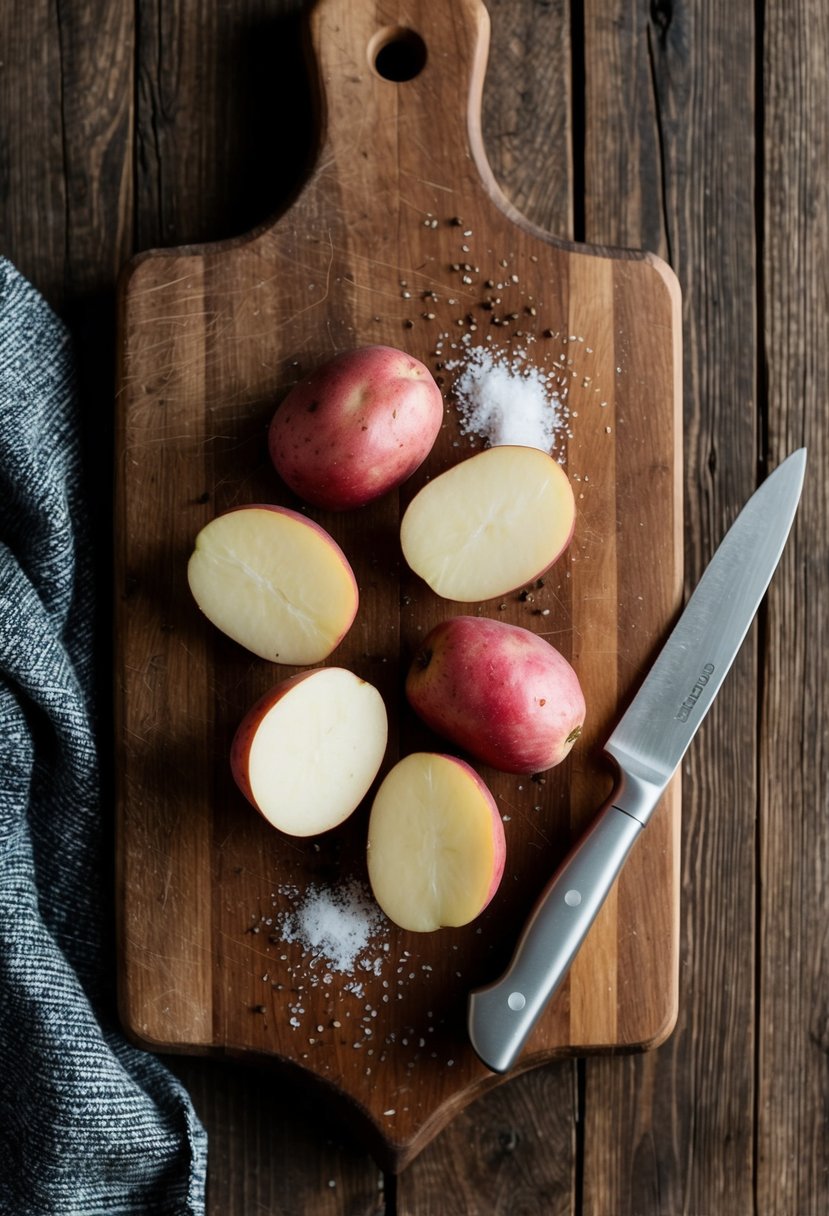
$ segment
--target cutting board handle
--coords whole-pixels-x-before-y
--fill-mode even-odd
[[[318,0],[309,17],[311,48],[317,67],[322,145],[320,165],[336,162],[337,174],[365,176],[368,168],[375,177],[384,173],[396,180],[400,165],[415,159],[439,170],[443,164],[455,182],[463,162],[474,161],[479,176],[489,178],[480,132],[481,99],[489,45],[489,15],[481,0],[411,0],[405,6],[405,15],[395,16],[397,6],[353,0]]]

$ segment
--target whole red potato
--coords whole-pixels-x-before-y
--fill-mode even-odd
[[[429,454],[443,421],[443,402],[439,388],[426,366],[414,357],[394,348],[379,345],[363,347],[337,355],[294,386],[275,412],[269,431],[269,452],[275,468],[287,485],[306,502],[328,509],[341,510],[359,507],[386,493],[406,480]]]
[[[481,617],[457,616],[438,624],[428,634],[409,668],[405,691],[410,704],[427,725],[481,761],[503,772],[538,773],[559,764],[565,757],[580,734],[585,716],[585,702],[577,675],[565,658],[541,637],[521,627]]]

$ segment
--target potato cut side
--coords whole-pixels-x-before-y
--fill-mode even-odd
[[[401,523],[401,545],[408,565],[440,596],[462,602],[484,601],[517,589],[543,574],[565,549],[572,536],[576,507],[570,482],[560,465],[544,452],[530,447],[502,446],[485,450],[453,467],[424,486],[409,505]]]
[[[240,727],[234,746],[233,768],[241,788],[270,823],[289,835],[304,837],[322,833],[340,824],[354,811],[369,790],[384,758],[388,731],[385,706],[378,689],[346,669],[331,667],[303,674],[275,689],[254,708]]]
[[[505,853],[503,826],[493,797],[472,768],[457,758],[431,753],[415,753],[404,758],[388,773],[376,795],[370,817],[367,855],[369,876],[374,895],[386,915],[401,928],[424,933],[445,926],[461,926],[472,920],[485,908],[497,888],[503,872]]]
[[[257,505],[240,508],[215,518],[199,532],[188,566],[188,582],[197,604],[214,625],[250,651],[267,660],[292,665],[309,665],[323,660],[334,650],[352,624],[358,605],[358,590],[351,567],[335,540],[318,525],[289,509]]]

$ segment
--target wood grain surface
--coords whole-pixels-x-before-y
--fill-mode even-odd
[[[758,364],[751,336],[759,324],[753,279],[757,253],[753,209],[755,150],[746,137],[756,99],[747,85],[754,73],[753,13],[661,8],[651,17],[618,7],[619,23],[610,22],[603,4],[585,8],[585,37],[592,60],[606,63],[606,72],[592,74],[588,113],[596,116],[586,131],[586,230],[594,240],[628,239],[642,232],[646,245],[670,257],[684,284],[686,346],[691,345],[684,372],[687,590],[692,588],[724,531],[756,484]],[[689,1002],[675,1034],[655,1061],[635,1060],[613,1073],[590,1067],[586,1075],[588,1121],[584,1181],[586,1210],[595,1213],[646,1210],[657,1203],[667,1212],[752,1212],[752,1131],[744,1112],[752,1105],[753,1035],[754,902],[733,893],[750,889],[755,858],[757,744],[753,702],[758,679],[758,629],[754,628],[684,763],[682,977],[680,1003]],[[721,1168],[687,1175],[680,1163],[702,1108],[708,1112],[700,1152],[716,1141]],[[619,145],[633,139],[644,184],[625,187],[621,211],[608,200],[622,192],[622,174],[629,172]],[[693,1099],[675,1104],[671,1095],[676,1074],[694,1075]],[[602,187],[611,165],[620,185],[607,197]],[[744,1033],[710,1034],[714,1026],[741,1025]],[[715,186],[718,167],[728,165],[728,188]],[[733,119],[724,127],[712,126],[714,116],[728,111]],[[671,1127],[671,1132],[651,1140],[650,1127]],[[711,232],[717,232],[716,256],[711,257]],[[633,129],[629,116],[640,107]]]
[[[644,1055],[554,1061],[502,1084],[454,1118],[399,1178],[383,1178],[363,1146],[304,1089],[257,1067],[192,1057],[168,1058],[189,1088],[210,1137],[208,1210],[216,1216],[350,1212],[368,1216],[538,1213],[574,1216],[745,1216],[820,1216],[829,1207],[826,1043],[827,801],[825,613],[827,590],[826,412],[822,394],[829,377],[826,205],[829,35],[818,0],[611,4],[488,0],[493,32],[482,106],[485,146],[497,180],[527,216],[561,236],[648,249],[669,258],[683,283],[686,585],[691,587],[743,497],[790,448],[809,444],[810,470],[795,531],[763,614],[684,766],[679,1022],[665,1045]],[[304,173],[313,130],[297,29],[302,0],[185,0],[117,6],[83,0],[29,0],[0,7],[4,67],[0,77],[0,245],[68,321],[76,346],[82,385],[101,571],[101,757],[108,766],[108,615],[115,274],[133,251],[239,236],[287,201]]]
[[[320,143],[310,180],[284,215],[237,242],[144,255],[129,268],[122,289],[117,434],[116,678],[121,1012],[130,1034],[152,1049],[250,1053],[292,1064],[359,1111],[385,1164],[402,1168],[463,1104],[496,1083],[466,1042],[465,1001],[469,989],[500,974],[532,904],[575,834],[587,827],[609,788],[599,750],[677,613],[681,582],[679,293],[670,270],[653,255],[594,253],[550,240],[503,197],[484,158],[478,114],[489,25],[480,0],[444,7],[428,0],[407,10],[412,32],[400,33],[382,6],[323,0],[312,13],[312,43],[319,84]],[[305,843],[276,834],[233,789],[227,758],[233,731],[251,703],[291,671],[256,660],[215,632],[190,599],[183,573],[196,533],[216,513],[249,501],[299,506],[268,466],[264,438],[273,409],[290,385],[333,353],[373,342],[402,347],[430,365],[446,393],[446,421],[432,455],[401,491],[353,514],[311,513],[339,542],[354,567],[361,596],[359,620],[329,661],[349,667],[381,689],[392,714],[386,768],[402,753],[444,747],[403,708],[401,679],[428,628],[456,612],[473,611],[529,627],[555,643],[578,671],[590,709],[584,736],[568,763],[536,780],[482,770],[506,823],[509,861],[501,891],[480,919],[465,929],[418,936],[385,925],[343,974],[283,928],[310,897],[365,882],[366,806],[338,831]],[[443,602],[407,571],[399,552],[399,516],[419,487],[474,449],[459,427],[453,396],[454,370],[475,349],[553,377],[565,412],[557,446],[576,493],[578,527],[567,557],[542,579],[486,605]],[[613,891],[564,985],[534,1032],[520,1066],[529,1068],[557,1055],[650,1048],[666,1037],[676,1018],[678,910],[678,790],[674,786]],[[376,54],[408,54],[417,36],[424,68],[403,82],[383,78]]]

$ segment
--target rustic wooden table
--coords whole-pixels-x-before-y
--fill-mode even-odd
[[[815,1216],[829,1210],[829,1022],[827,762],[822,620],[827,579],[824,396],[829,378],[829,29],[819,0],[708,5],[657,0],[629,5],[575,0],[490,0],[492,46],[484,100],[485,141],[496,178],[526,216],[562,237],[655,251],[672,264],[683,286],[686,584],[691,588],[724,529],[764,474],[795,446],[808,445],[811,468],[793,537],[763,610],[684,766],[679,1023],[669,1041],[650,1054],[555,1063],[510,1080],[468,1108],[397,1178],[383,1176],[363,1147],[300,1091],[258,1069],[196,1058],[174,1060],[210,1133],[209,1212],[219,1214],[590,1213],[594,1216]],[[134,251],[239,235],[271,215],[301,182],[312,137],[308,90],[298,52],[300,0],[172,0],[164,5],[28,0],[0,10],[0,247],[69,321],[79,352],[104,553],[108,546],[116,276]],[[404,17],[406,5],[377,4],[384,25]],[[107,604],[109,571],[102,570],[102,604]]]

